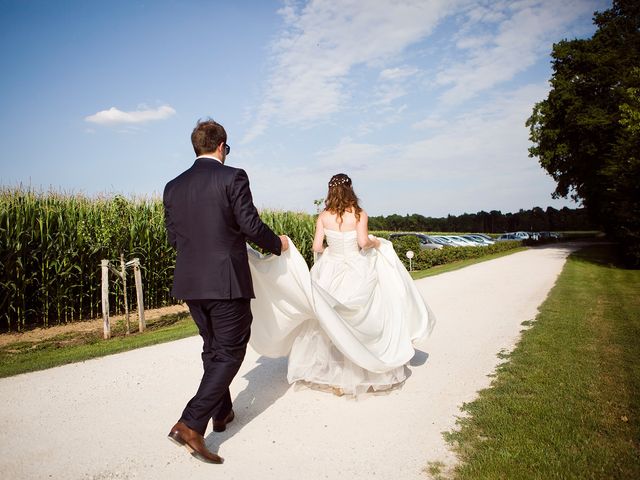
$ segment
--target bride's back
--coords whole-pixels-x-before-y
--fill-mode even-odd
[[[352,211],[346,210],[342,216],[342,222],[339,222],[338,215],[327,210],[326,210],[321,213],[322,225],[326,229],[345,232],[355,230],[357,225],[357,220],[355,215]]]

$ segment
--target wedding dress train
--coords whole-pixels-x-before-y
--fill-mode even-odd
[[[253,322],[250,344],[260,354],[271,357],[289,356],[287,380],[291,383],[299,381],[340,389],[343,393],[357,395],[369,389],[378,390],[386,389],[405,380],[405,366],[414,354],[413,344],[431,333],[435,320],[388,240],[380,239],[381,247],[360,252],[355,231],[342,232],[325,230],[328,246],[310,272],[302,256],[290,241],[290,249],[279,256],[264,256],[249,247],[249,259],[256,298],[252,300]]]

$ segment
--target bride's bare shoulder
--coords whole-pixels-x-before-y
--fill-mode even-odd
[[[332,216],[331,215],[327,210],[323,210],[323,211],[319,213],[318,218],[319,220],[324,221],[325,221]]]
[[[318,215],[318,220],[322,225],[326,227],[331,221],[333,216],[329,211],[325,210]]]

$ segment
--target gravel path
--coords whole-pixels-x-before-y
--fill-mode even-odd
[[[384,394],[362,396],[355,400],[309,389],[290,387],[286,381],[286,359],[262,358],[250,349],[240,371],[231,387],[237,419],[222,433],[207,432],[207,445],[226,459],[224,465],[204,465],[167,440],[166,435],[197,386],[201,373],[199,336],[79,363],[0,380],[0,435],[2,479],[238,479],[427,479],[423,470],[431,460],[451,464],[455,461],[441,435],[454,427],[462,403],[474,399],[478,390],[488,386],[500,351],[513,349],[524,321],[533,319],[574,247],[565,245],[528,250],[416,282],[438,319],[433,335],[419,347],[410,367],[411,375],[402,387]]]

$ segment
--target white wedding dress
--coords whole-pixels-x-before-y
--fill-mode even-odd
[[[260,354],[271,357],[289,356],[287,380],[291,383],[299,381],[339,389],[346,394],[357,395],[366,391],[387,389],[404,381],[406,377],[405,366],[414,355],[413,343],[422,339],[430,333],[435,323],[434,318],[416,288],[412,279],[398,258],[390,242],[382,239],[380,248],[360,251],[355,231],[342,232],[325,230],[328,246],[309,272],[305,261],[291,241],[289,250],[278,256],[264,256],[249,247],[249,259],[256,298],[252,301],[253,323],[250,344]]]

